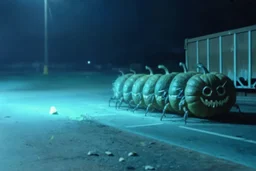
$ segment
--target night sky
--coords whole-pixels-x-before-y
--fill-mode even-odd
[[[210,1],[202,0],[49,0],[49,63],[59,62],[63,63],[74,62],[84,62],[91,59],[94,63],[107,63],[109,62],[121,64],[139,62],[150,63],[175,59],[183,60],[183,56],[184,39],[188,37],[195,37],[207,34],[241,27],[256,24],[256,4],[255,0],[214,0]],[[0,59],[2,63],[31,62],[43,62],[43,46],[44,20],[43,0],[0,0]]]

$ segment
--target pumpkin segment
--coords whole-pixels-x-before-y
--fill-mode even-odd
[[[181,102],[184,92],[185,87],[187,82],[192,76],[197,74],[197,72],[192,72],[194,71],[189,72],[185,64],[181,62],[179,64],[183,69],[184,72],[182,73],[177,74],[173,79],[169,87],[168,94],[168,99],[166,100],[166,104],[163,110],[162,116],[161,116],[160,120],[162,120],[165,115],[166,111],[168,107],[172,109],[172,111],[178,114],[182,114],[183,112],[183,111],[180,107],[179,103]],[[188,117],[184,115],[184,118]]]
[[[164,75],[160,74],[155,74],[148,78],[149,79],[145,82],[142,93],[143,95],[143,99],[147,108],[146,109],[145,116],[146,116],[150,109],[157,110],[161,110],[161,108],[159,108],[156,102],[155,95],[155,87],[158,81],[161,77],[162,76]],[[160,66],[164,67],[163,65]]]
[[[121,101],[119,103],[118,108],[120,108],[123,102],[129,105],[129,109],[131,107],[133,103],[132,96],[132,89],[133,85],[137,79],[138,79],[143,76],[145,76],[145,74],[135,74],[131,76],[125,81],[123,88],[123,97]]]
[[[146,65],[145,69],[149,70],[150,74],[149,75],[145,75],[137,79],[134,84],[132,88],[132,102],[131,100],[130,104],[134,103],[136,106],[133,110],[134,113],[139,107],[145,107],[145,104],[142,93],[143,89],[144,86],[147,80],[152,76],[153,76],[153,72],[151,68],[147,66]]]
[[[197,64],[197,67],[203,70],[203,74],[194,75],[194,76],[190,78],[185,89],[184,94],[185,99],[186,103],[183,104],[183,109],[186,108],[189,112],[191,114],[197,117],[202,118],[209,118],[217,115],[224,114],[228,113],[236,101],[236,91],[233,82],[228,77],[223,74],[214,72],[210,72],[201,64]]]
[[[165,72],[165,74],[160,77],[156,84],[154,92],[155,96],[156,103],[158,107],[159,108],[163,110],[166,104],[166,100],[168,100],[168,90],[171,83],[173,79],[178,73],[178,72],[169,73],[168,69],[164,66],[163,65],[159,65],[158,67],[159,69],[163,69]],[[175,112],[174,111],[169,104],[164,111],[173,112]]]
[[[113,95],[109,100],[109,107],[112,101],[116,101],[115,107],[117,108],[117,106],[119,102],[123,97],[123,92],[122,94],[123,87],[125,82],[128,78],[136,73],[134,70],[129,70],[133,73],[125,74],[120,70],[119,71],[121,74],[121,76],[120,76],[116,79],[112,85]]]

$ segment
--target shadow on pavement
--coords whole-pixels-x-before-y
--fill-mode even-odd
[[[191,116],[188,118],[187,123],[208,123],[206,124],[213,123],[235,124],[248,125],[256,125],[256,113],[242,112],[243,113],[235,112],[230,112],[229,114],[225,115],[221,115],[208,119],[204,119]],[[183,122],[184,120],[182,116],[177,114],[172,114],[168,113],[167,112],[166,117],[163,118],[163,121],[168,121],[176,123]],[[154,113],[149,112],[146,117],[152,117],[159,118],[160,121],[161,113],[162,112],[152,112]],[[145,110],[144,108],[140,108],[133,114],[144,116],[145,114]],[[132,108],[129,109],[127,106],[122,106],[119,110],[124,111],[128,111],[132,113]],[[115,109],[114,105],[112,103],[111,107],[114,109]]]
[[[235,112],[231,112],[227,115],[223,116],[223,115],[212,118],[211,120],[222,123],[236,124],[249,125],[256,125],[256,113],[242,112],[244,113]]]

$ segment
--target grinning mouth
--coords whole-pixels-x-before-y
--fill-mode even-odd
[[[200,99],[201,101],[205,106],[214,108],[219,107],[221,107],[228,102],[229,98],[229,97],[228,95],[225,99],[221,100],[217,100],[213,101],[214,100],[203,99],[201,96]]]

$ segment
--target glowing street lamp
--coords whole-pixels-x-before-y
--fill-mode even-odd
[[[48,9],[47,11],[48,7],[48,3],[47,1],[49,0],[44,0],[44,66],[43,73],[44,75],[48,75]]]

